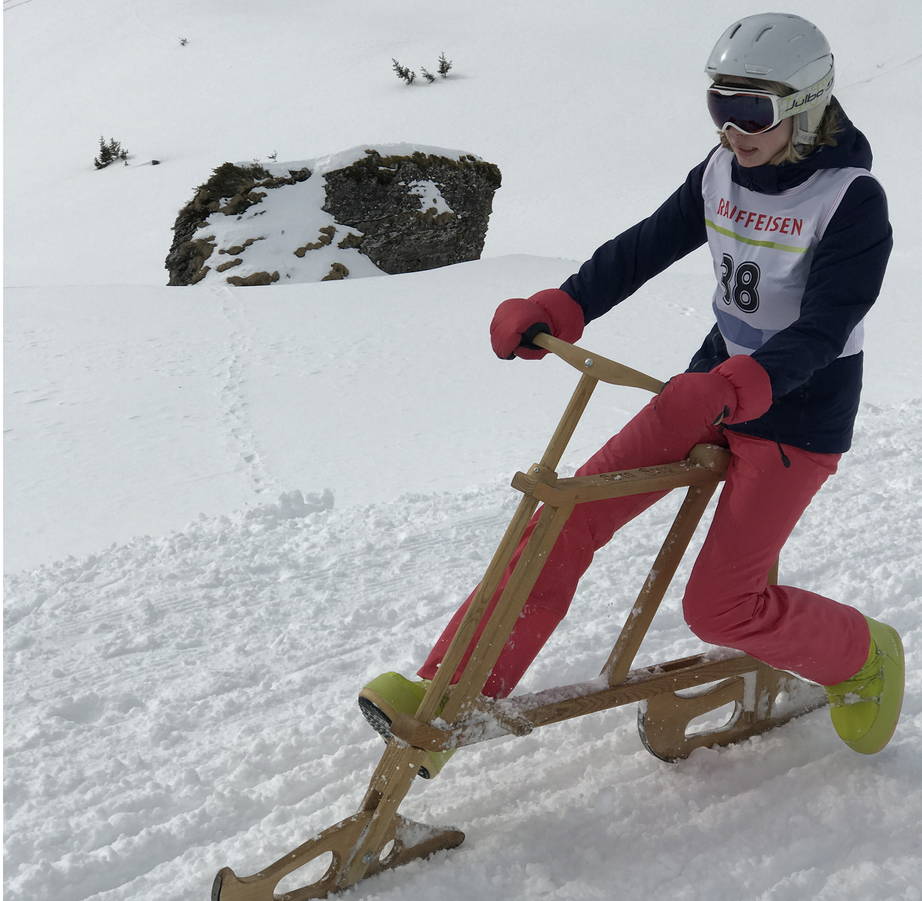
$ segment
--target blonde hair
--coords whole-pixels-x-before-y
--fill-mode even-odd
[[[775,165],[800,162],[816,150],[823,146],[836,146],[837,142],[835,136],[841,129],[841,121],[836,107],[831,102],[826,108],[816,132],[814,144],[795,144],[792,137],[787,144],[769,163]],[[719,86],[757,89],[769,91],[780,97],[795,93],[794,89],[779,82],[733,77],[720,77]],[[718,131],[721,147],[731,149],[729,142],[723,132]]]

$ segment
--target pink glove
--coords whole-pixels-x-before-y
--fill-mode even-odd
[[[552,335],[572,344],[581,337],[585,324],[582,308],[569,294],[559,289],[546,289],[526,298],[513,298],[502,302],[497,308],[490,326],[490,332],[492,347],[497,356],[504,359],[512,359],[516,356],[526,359],[541,359],[547,352],[537,348],[522,347],[523,334],[532,326],[539,323],[546,324]]]
[[[768,411],[772,402],[772,392],[770,379],[764,368],[749,355],[734,355],[707,373],[682,373],[669,381],[661,396],[665,398],[668,392],[670,400],[686,408],[697,408],[710,425],[745,422],[758,418]]]

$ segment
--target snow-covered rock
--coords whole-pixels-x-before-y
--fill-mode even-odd
[[[281,163],[225,163],[216,168],[177,215],[172,246],[166,259],[170,285],[221,284],[244,286],[340,279],[349,277],[412,272],[480,259],[495,191],[501,182],[499,168],[463,151],[402,144],[358,147],[321,159]]]

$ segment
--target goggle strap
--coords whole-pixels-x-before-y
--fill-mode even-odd
[[[834,81],[834,73],[831,68],[829,73],[822,79],[805,89],[778,99],[779,113],[781,119],[802,113],[827,103]]]

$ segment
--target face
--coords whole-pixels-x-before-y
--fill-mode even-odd
[[[724,133],[739,164],[746,168],[764,165],[770,162],[787,147],[793,132],[793,118],[785,118],[775,129],[756,135],[747,135],[731,125],[726,128]]]

